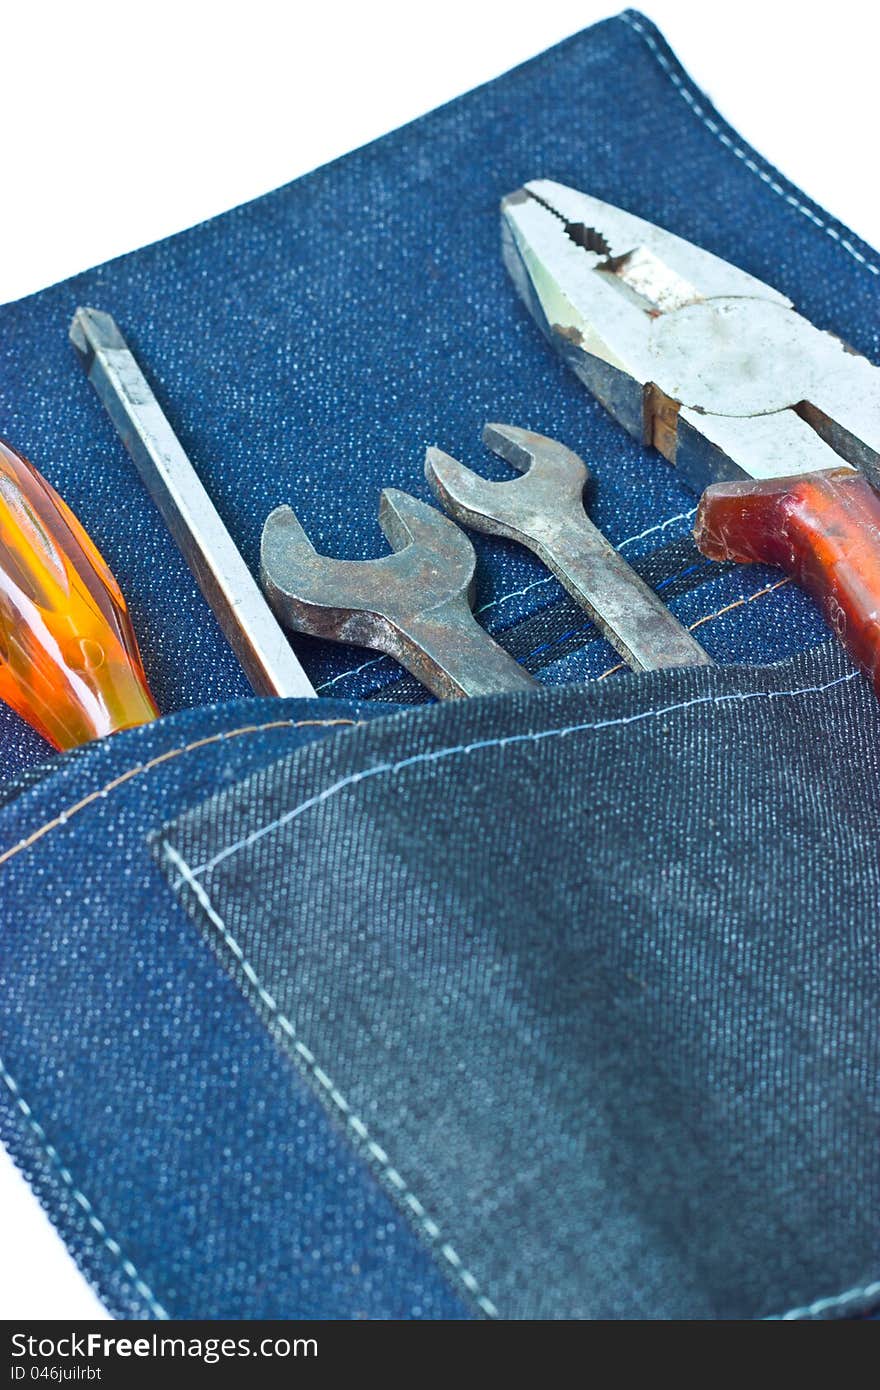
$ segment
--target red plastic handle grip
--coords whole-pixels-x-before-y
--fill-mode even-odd
[[[114,731],[154,719],[158,710],[148,687],[125,601],[106,563],[73,513],[34,467],[11,446],[0,440],[0,697],[58,749],[67,749]]]
[[[712,559],[767,563],[781,567],[818,602],[828,622],[854,659],[869,676],[880,696],[880,497],[860,473],[837,469],[788,478],[711,485],[702,496],[693,533],[700,551]]]

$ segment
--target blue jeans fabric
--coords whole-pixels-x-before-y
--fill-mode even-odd
[[[511,1317],[746,1317],[783,1315],[828,1295],[850,1312],[870,1301],[880,1235],[878,965],[873,907],[879,892],[880,707],[867,684],[831,644],[761,674],[729,668],[600,685],[587,701],[578,686],[372,722],[286,756],[181,816],[154,836],[156,858],[208,942],[295,1065],[478,1312]],[[787,750],[768,766],[767,747]]]
[[[424,449],[431,442],[490,469],[478,440],[486,419],[508,420],[560,438],[585,456],[596,478],[593,518],[630,559],[687,532],[694,498],[681,489],[667,463],[630,440],[547,349],[509,283],[499,255],[498,205],[501,196],[532,176],[551,176],[621,204],[717,252],[784,290],[806,315],[870,355],[878,352],[880,285],[875,256],[744,145],[695,89],[648,21],[631,14],[601,24],[398,132],[245,207],[0,310],[0,429],[41,467],[93,534],[125,590],[159,707],[165,711],[248,694],[245,681],[66,341],[70,317],[79,302],[106,308],[116,316],[248,562],[256,566],[261,525],[271,507],[290,500],[319,547],[356,559],[384,551],[375,513],[380,487],[391,484],[430,499],[422,473]],[[809,604],[790,585],[699,629],[718,660],[777,660],[822,639],[825,630]],[[474,536],[480,560],[478,605],[492,630],[501,634],[563,594],[531,555],[507,542]],[[299,642],[311,676],[325,692],[354,699],[398,677],[398,667],[349,649]],[[771,574],[745,568],[672,604],[687,622],[706,617],[767,587]],[[556,683],[598,675],[614,662],[608,647],[594,643],[542,669],[542,680]],[[6,772],[46,754],[43,745],[13,715],[2,714],[0,742]]]
[[[345,1146],[234,985],[227,981],[156,878],[145,836],[172,808],[189,806],[304,742],[340,728],[334,720],[366,717],[382,708],[251,701],[189,712],[96,745],[6,809],[2,843],[21,847],[4,869],[0,1080],[0,1132],[108,1308],[119,1316],[236,1317],[457,1317],[467,1310],[358,1157]]]
[[[783,289],[811,319],[878,357],[880,269],[875,255],[746,147],[695,89],[649,21],[629,11],[355,154],[225,216],[1,310],[0,430],[33,457],[94,534],[126,592],[164,720],[40,767],[46,747],[10,713],[0,723],[8,802],[0,811],[0,1131],[111,1310],[149,1316],[462,1316],[535,1310],[492,1293],[528,1263],[508,1225],[493,1250],[488,1290],[476,1293],[441,1247],[457,1250],[457,1224],[440,1244],[322,1093],[248,997],[248,983],[205,948],[205,905],[179,899],[151,856],[149,837],[228,788],[223,815],[255,815],[252,781],[314,738],[345,766],[346,733],[332,719],[392,720],[414,751],[428,748],[435,719],[452,747],[468,741],[472,720],[497,741],[521,718],[534,730],[620,718],[614,749],[582,792],[623,809],[668,796],[677,836],[674,864],[685,900],[712,926],[712,969],[664,979],[694,1041],[720,1028],[745,1066],[725,983],[742,964],[740,937],[770,964],[764,921],[780,926],[790,886],[808,921],[827,920],[827,955],[862,963],[877,834],[872,704],[860,679],[833,649],[798,659],[827,635],[810,602],[771,570],[697,565],[684,548],[694,505],[667,464],[630,441],[551,355],[507,282],[498,251],[497,201],[520,182],[542,174],[591,189],[712,249]],[[354,559],[381,552],[376,496],[389,483],[427,498],[421,465],[428,442],[492,469],[477,445],[486,418],[506,419],[563,439],[586,457],[597,481],[591,515],[628,557],[655,569],[675,609],[731,671],[630,677],[471,708],[397,711],[376,699],[418,700],[388,659],[303,641],[302,658],[326,697],[319,706],[249,700],[244,680],[65,341],[70,314],[83,301],[112,311],[127,335],[248,561],[255,566],[261,521],[276,502],[291,500],[319,546]],[[656,1246],[621,1266],[609,1287],[610,1311],[838,1315],[870,1307],[878,1274],[856,1240],[848,1256],[821,1232],[846,1229],[841,1192],[876,1212],[876,1172],[853,1136],[871,1133],[872,1055],[855,1017],[877,1017],[872,975],[837,974],[817,1016],[794,1009],[791,1027],[772,1012],[772,1086],[787,1082],[762,1123],[801,1098],[791,1132],[810,1148],[805,1174],[835,1168],[826,1204],[782,1204],[797,1228],[782,1257],[731,1288],[717,1274],[737,1248],[728,1193],[720,1196],[708,1254],[702,1246],[716,1168],[700,1168],[700,1202],[664,1206],[666,1247],[697,1252],[685,1278],[691,1301],[665,1303]],[[549,686],[598,677],[617,663],[534,559],[504,542],[477,536],[481,618]],[[722,912],[731,860],[715,858],[752,814],[738,766],[753,741],[766,774],[760,805],[778,804],[779,867],[725,928]],[[847,889],[838,900],[813,898],[819,813],[803,823],[794,814],[814,772],[821,810],[837,804],[826,744],[846,763]],[[663,787],[644,778],[652,750],[634,735],[656,710],[694,700],[704,726],[679,770],[671,759]],[[457,966],[451,994],[459,1002],[468,951],[431,871],[431,819],[422,819],[420,892]],[[525,775],[535,813],[559,788],[570,854],[583,854],[575,805],[547,737]],[[655,889],[668,847],[658,835],[644,846],[646,894],[626,902],[631,930],[656,944],[665,928]],[[583,1246],[579,1280],[605,1268],[623,1228],[605,1222]],[[652,1209],[636,1179],[638,1126],[608,1141],[629,1145],[620,1201]],[[766,1171],[769,1206],[749,1205],[751,1224],[798,1185],[795,1159]],[[806,999],[826,964],[818,942],[799,938],[795,969]],[[291,869],[312,902],[326,847],[318,840]],[[482,818],[505,822],[495,774],[478,782]],[[741,702],[742,719],[729,721],[730,700],[775,687],[814,693]],[[790,778],[786,759],[802,735],[815,760]],[[425,1162],[403,1110],[398,1131],[417,1172]],[[468,878],[472,914],[489,911],[499,887],[485,894]],[[383,877],[375,923],[400,905]],[[707,1091],[696,1045],[689,1059],[693,1094]],[[559,1307],[593,1313],[570,1283]],[[533,970],[524,997],[553,1003]],[[813,1060],[820,1091],[796,1085]],[[271,857],[255,874],[273,883],[280,867]],[[684,765],[701,769],[692,804]],[[615,1083],[628,1076],[634,1055],[622,1052]],[[585,940],[601,925],[585,908]],[[783,675],[760,667],[793,657]],[[653,1172],[672,1152],[672,1126]],[[644,1092],[642,1116],[664,1096]],[[718,790],[734,791],[722,820]]]

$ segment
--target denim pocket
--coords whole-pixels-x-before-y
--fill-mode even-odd
[[[2,929],[0,936],[0,1137],[19,1164],[109,1310],[119,1317],[462,1317],[467,1311],[349,1147],[341,1143],[318,1105],[197,935],[152,863],[146,836],[159,824],[298,746],[383,713],[379,706],[249,699],[232,706],[189,711],[88,746],[0,810]]]
[[[876,781],[880,713],[864,681],[832,646],[772,669],[669,672],[587,690],[574,688],[446,706],[370,724],[283,758],[169,824],[154,840],[155,856],[204,937],[345,1139],[361,1155],[451,1283],[478,1313],[518,1317],[751,1317],[855,1312],[875,1293],[880,1177],[875,1149],[878,975],[873,918],[878,889]]]

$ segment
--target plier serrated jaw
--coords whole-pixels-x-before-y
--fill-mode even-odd
[[[515,285],[542,330],[585,385],[633,436],[657,448],[678,467],[683,481],[699,493],[712,481],[785,476],[850,465],[880,477],[880,370],[796,313],[789,298],[738,267],[647,221],[592,196],[545,179],[527,184],[502,201],[503,255]]]

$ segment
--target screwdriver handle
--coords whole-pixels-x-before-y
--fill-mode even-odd
[[[97,737],[157,718],[158,711],[147,684],[126,603],[109,568],[73,513],[30,462],[9,444],[0,439],[0,697],[57,749],[69,749]]]
[[[750,482],[717,483],[705,490],[698,509],[694,533],[698,548],[711,559],[766,563],[780,567],[817,601],[828,623],[856,663],[866,672],[880,696],[880,498],[863,475],[850,469],[830,469],[792,477]]]

